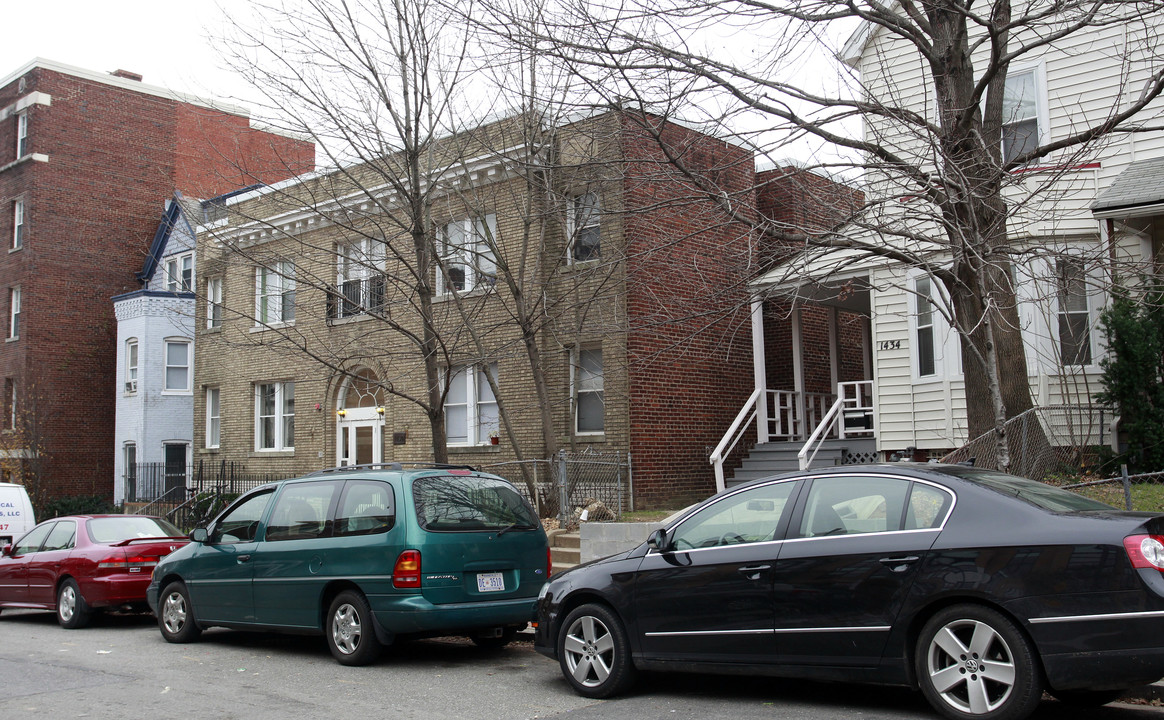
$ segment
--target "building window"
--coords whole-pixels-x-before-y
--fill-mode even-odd
[[[29,116],[27,111],[17,114],[16,151],[17,159],[29,154]]]
[[[604,432],[604,376],[602,350],[598,349],[583,349],[574,353],[572,365],[573,376],[572,383],[575,399],[575,434],[595,434]]]
[[[138,388],[138,340],[134,338],[126,340],[125,349],[125,370],[124,391],[127,393],[136,393]]]
[[[15,429],[17,425],[17,412],[15,382],[13,378],[6,378],[4,382],[4,394],[3,398],[4,406],[3,420],[4,426],[4,430],[10,431]]]
[[[440,266],[437,270],[437,293],[467,292],[479,287],[492,287],[496,281],[496,261],[493,249],[497,246],[497,226],[495,214],[488,214],[482,219],[465,219],[448,223],[440,231]]]
[[[294,398],[295,382],[283,382],[281,383],[265,383],[256,385],[256,409],[255,413],[256,423],[256,450],[294,450]]]
[[[487,365],[467,365],[450,368],[449,386],[445,404],[446,435],[448,444],[466,446],[487,444],[499,432],[499,416],[497,402],[484,372],[489,372],[496,383],[497,367],[495,363]]]
[[[370,312],[377,313],[383,310],[385,298],[386,282],[383,272],[385,257],[385,245],[382,241],[366,237],[359,241],[337,247],[337,281],[338,295],[331,317],[349,317]]]
[[[170,292],[191,292],[193,288],[193,268],[194,258],[192,252],[168,258],[165,263],[166,285],[166,290]]]
[[[1075,258],[1062,258],[1057,261],[1057,284],[1059,359],[1063,366],[1091,365],[1092,359],[1091,315],[1085,267],[1082,260]]]
[[[934,320],[934,309],[932,301],[932,280],[928,277],[919,277],[915,282],[916,320],[916,345],[917,375],[921,377],[934,376],[936,372],[935,335]]]
[[[206,327],[211,329],[221,327],[223,311],[222,296],[222,279],[217,277],[208,279],[206,288],[207,308],[207,318]]]
[[[1005,164],[1021,155],[1033,150],[1039,146],[1039,99],[1037,77],[1035,69],[1009,73],[1006,79],[1003,96],[1002,123],[1002,159]]]
[[[597,193],[589,192],[569,197],[567,228],[569,248],[569,259],[571,263],[582,262],[599,259],[601,255],[600,207]]]
[[[256,267],[256,325],[284,324],[293,322],[295,318],[295,305],[296,285],[294,264],[289,261],[278,261],[267,267]]]
[[[218,448],[220,441],[220,388],[206,388],[205,395],[206,408],[205,447],[210,448]]]
[[[8,338],[13,339],[18,338],[20,334],[20,320],[22,304],[22,297],[21,286],[10,288],[9,295],[9,302],[10,308],[8,330]]]
[[[187,340],[166,340],[164,344],[165,366],[165,391],[176,392],[190,392],[190,357],[191,343]]]
[[[26,231],[25,208],[23,200],[16,200],[14,203],[14,228],[11,249],[16,250],[22,248]]]

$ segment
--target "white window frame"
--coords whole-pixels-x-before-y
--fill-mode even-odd
[[[919,274],[912,279],[912,297],[914,309],[912,316],[911,338],[913,339],[912,362],[915,379],[924,381],[937,379],[942,376],[942,351],[936,319],[939,315],[934,298],[934,280],[929,275]],[[932,367],[931,372],[925,373],[922,366],[922,334],[928,329]]]
[[[20,318],[22,311],[22,291],[21,286],[14,286],[9,289],[9,301],[8,340],[14,340],[20,338]]]
[[[295,383],[290,381],[255,383],[254,388],[255,395],[254,416],[255,420],[254,437],[255,452],[281,452],[294,450],[294,401]],[[264,414],[263,401],[264,388],[271,388],[273,404],[271,414]],[[265,447],[265,442],[268,438],[268,431],[263,427],[266,419],[270,419],[270,445]]]
[[[207,329],[213,329],[220,328],[222,324],[223,306],[222,300],[223,284],[223,279],[220,277],[212,277],[207,280],[206,296],[207,302],[207,308],[206,325]]]
[[[277,261],[268,266],[258,266],[255,270],[255,325],[259,327],[288,325],[294,323],[295,315],[296,284],[294,263],[290,261]]]
[[[163,395],[171,395],[180,394],[187,395],[191,394],[192,362],[192,342],[187,338],[168,338],[163,341]],[[183,369],[185,373],[185,383],[183,387],[170,387],[170,369]],[[184,347],[185,364],[171,364],[170,348],[180,346]]]
[[[217,449],[220,445],[221,421],[221,392],[219,387],[206,387],[205,392],[206,421],[205,426],[205,448],[210,449]]]
[[[1022,118],[1006,118],[1005,98],[1004,103],[1002,123],[1003,136],[1001,140],[1000,155],[1004,164],[1008,161],[1008,153],[1006,141],[1006,133],[1007,127],[1032,120],[1036,121],[1036,131],[1034,136],[1036,145],[1045,144],[1049,138],[1049,117],[1044,64],[1040,63],[1012,65],[1008,70],[1007,80],[1030,74],[1032,79],[1035,107],[1033,116],[1026,116]]]
[[[138,391],[139,369],[139,342],[137,338],[130,338],[125,341],[125,367],[124,384],[123,388],[125,394],[134,394]]]
[[[25,206],[23,199],[16,199],[13,204],[13,232],[11,250],[18,250],[23,247],[24,239],[27,229],[26,227]]]
[[[386,284],[383,273],[386,255],[386,245],[382,240],[367,237],[337,246],[336,306],[334,316],[338,318],[351,317],[380,311],[385,300]]]
[[[165,258],[165,289],[170,292],[192,292],[194,285],[194,252],[190,252]]]
[[[601,347],[584,347],[571,349],[570,365],[571,371],[571,397],[573,401],[573,428],[575,436],[600,436],[605,434],[605,391],[604,387],[605,365],[605,357]],[[601,430],[580,430],[578,422],[581,408],[580,396],[584,394],[596,393],[600,395],[603,409],[602,426]],[[601,375],[597,375],[597,384],[594,383],[594,378],[583,378],[581,365],[583,353],[598,353],[601,364]],[[590,385],[584,388],[584,384]]]
[[[567,216],[566,220],[567,242],[567,263],[572,265],[600,260],[602,256],[602,210],[601,195],[596,191],[592,190],[571,195],[567,199]],[[580,233],[594,227],[598,236],[597,251],[593,256],[581,259],[576,257],[577,249],[577,241]],[[586,212],[586,222],[581,222],[582,214]],[[586,198],[593,198],[592,203],[587,203]]]
[[[489,371],[497,384],[497,363],[457,365],[447,369],[444,375],[451,391],[451,385],[463,377],[465,384],[464,402],[453,403],[448,400],[452,393],[446,393],[445,408],[446,441],[449,447],[469,447],[486,445],[491,442],[490,438],[500,431],[497,399],[488,397],[492,392],[483,373]],[[449,421],[449,408],[465,407],[465,428],[457,428],[464,431],[464,441],[454,441],[451,432],[452,425]]]
[[[499,245],[496,214],[488,214],[483,217],[459,219],[443,225],[439,234],[440,266],[436,274],[436,294],[466,293],[481,287],[493,287],[496,283],[496,259],[492,247]],[[462,289],[450,287],[446,274],[454,271],[463,273],[464,280]]]
[[[16,156],[18,160],[29,154],[29,115],[27,110],[17,114],[16,147]]]

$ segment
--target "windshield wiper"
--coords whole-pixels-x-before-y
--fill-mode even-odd
[[[513,523],[501,529],[496,534],[496,538],[512,530],[531,530],[535,528],[535,525],[527,523]]]

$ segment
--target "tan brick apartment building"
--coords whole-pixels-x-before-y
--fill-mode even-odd
[[[5,475],[34,483],[49,496],[112,494],[114,409],[111,394],[116,386],[114,324],[110,297],[139,288],[134,272],[141,268],[165,201],[177,190],[192,196],[211,196],[259,182],[273,182],[313,167],[314,151],[312,144],[251,128],[245,109],[223,106],[142,83],[140,76],[127,72],[99,73],[37,59],[0,79],[0,235],[6,252],[0,252],[0,302],[4,309],[4,342],[0,343],[0,375],[4,390],[0,429],[0,463]]]
[[[198,250],[202,274],[195,374],[196,457],[211,462],[243,462],[248,471],[294,473],[349,463],[432,460],[430,421],[415,401],[428,392],[420,356],[406,336],[420,334],[413,292],[421,274],[434,289],[432,304],[438,335],[449,461],[483,466],[516,457],[546,458],[542,411],[547,409],[557,446],[632,453],[636,504],[641,507],[708,494],[714,485],[707,456],[752,388],[746,281],[758,271],[754,161],[746,150],[678,125],[610,112],[549,129],[552,142],[539,156],[539,184],[531,187],[512,120],[447,140],[443,151],[460,157],[432,181],[446,191],[435,194],[428,222],[439,231],[442,265],[419,272],[409,265],[411,237],[376,210],[390,195],[373,180],[354,185],[359,169],[287,183],[233,198],[224,205],[225,219],[200,229]],[[538,314],[534,342],[545,379],[548,408],[542,408],[517,312],[519,293]],[[667,155],[681,157],[689,175],[667,162]],[[707,201],[708,183],[720,190],[720,201]],[[495,378],[495,397],[485,372]]]

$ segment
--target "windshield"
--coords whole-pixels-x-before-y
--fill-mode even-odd
[[[526,500],[508,482],[482,477],[432,476],[416,479],[412,489],[419,525],[429,531],[470,531],[512,529],[530,529],[538,527],[538,518]]]
[[[128,539],[162,537],[182,537],[183,533],[176,527],[167,521],[157,518],[134,516],[94,518],[87,523],[88,533],[94,543],[113,543]]]
[[[993,471],[967,468],[950,473],[1005,494],[1017,497],[1039,507],[1056,512],[1113,510],[1113,507],[1066,490],[1028,479]],[[944,467],[942,472],[949,472]]]

